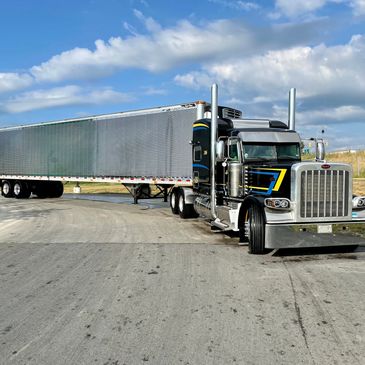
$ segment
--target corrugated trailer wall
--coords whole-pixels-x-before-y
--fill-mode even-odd
[[[188,142],[192,139],[192,125],[196,117],[196,108],[185,109],[127,116],[109,117],[52,124],[46,124],[6,130],[0,130],[0,175],[27,175],[81,177],[127,176],[166,177],[192,177],[191,156],[191,147]]]

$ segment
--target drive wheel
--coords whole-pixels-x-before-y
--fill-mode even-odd
[[[249,253],[254,254],[265,254],[265,222],[264,215],[261,208],[257,205],[251,205],[248,210],[247,218],[248,226],[248,237]]]
[[[170,194],[170,207],[173,214],[177,214],[179,213],[178,204],[178,195],[179,197],[178,191],[177,189],[173,189]]]
[[[9,180],[4,180],[2,183],[2,195],[7,198],[9,198],[13,197],[13,183]]]
[[[190,218],[194,218],[198,216],[196,212],[195,211],[193,204],[186,204],[185,199],[184,193],[182,190],[178,195],[178,214],[179,214],[181,218],[186,219]]]
[[[15,198],[20,199],[27,199],[29,198],[31,194],[31,190],[30,189],[27,182],[23,181],[15,181],[13,188],[13,194]]]

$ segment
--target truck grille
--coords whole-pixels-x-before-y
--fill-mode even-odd
[[[310,170],[301,172],[301,192],[300,215],[301,218],[317,218],[344,217],[349,215],[349,184],[350,176],[348,171],[344,170]]]

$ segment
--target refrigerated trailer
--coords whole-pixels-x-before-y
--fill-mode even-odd
[[[365,244],[365,197],[352,195],[352,167],[346,164],[330,163],[324,160],[324,142],[316,139],[316,161],[301,161],[301,138],[295,130],[295,89],[291,90],[289,96],[289,115],[287,123],[270,119],[245,119],[239,110],[218,105],[218,87],[213,84],[211,102],[197,102],[164,107],[1,129],[0,134],[0,174],[2,193],[4,197],[27,198],[33,193],[39,197],[58,197],[62,195],[64,181],[112,182],[124,184],[134,196],[134,200],[151,195],[150,185],[156,185],[166,201],[169,193],[171,212],[185,219],[201,217],[209,222],[214,229],[239,231],[240,243],[248,244],[250,253],[263,254],[268,249],[282,248]]]
[[[120,183],[126,186],[133,195],[136,203],[138,198],[151,196],[150,184],[158,187],[158,193],[162,193],[166,199],[169,187],[192,186],[191,146],[188,142],[192,140],[192,124],[195,120],[205,118],[210,112],[210,104],[202,101],[189,103],[125,112],[6,128],[0,129],[0,174],[2,193],[4,197],[28,198],[32,193],[42,198],[49,197],[60,197],[63,192],[63,182],[93,182]],[[232,118],[241,116],[240,111],[224,107],[218,107],[221,118]]]

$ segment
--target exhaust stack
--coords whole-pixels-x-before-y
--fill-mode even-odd
[[[296,104],[296,90],[295,88],[291,88],[289,92],[289,96],[288,121],[288,126],[289,130],[295,130],[295,112]]]
[[[215,219],[217,218],[216,211],[216,192],[215,185],[216,167],[215,169],[216,163],[216,146],[217,134],[218,112],[218,85],[214,83],[211,88],[211,133],[210,140],[211,144],[210,149],[211,149],[210,172],[210,185],[211,183],[210,192],[210,205],[212,218]]]

